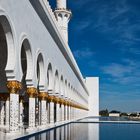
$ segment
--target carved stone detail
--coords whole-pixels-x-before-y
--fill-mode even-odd
[[[7,87],[9,91],[10,94],[17,94],[17,93],[21,88],[22,90],[22,86],[20,82],[16,81],[8,81],[7,83]]]
[[[49,94],[48,99],[50,102],[55,102],[55,96],[51,95],[50,96]]]
[[[38,92],[36,88],[34,87],[30,87],[28,88],[27,89],[27,93],[29,97],[29,98],[33,98],[37,96],[38,94]]]
[[[38,95],[39,99],[42,100],[46,100],[48,97],[49,96],[47,92],[40,92]]]

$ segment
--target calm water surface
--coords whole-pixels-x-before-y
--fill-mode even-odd
[[[40,134],[35,135],[31,137],[25,138],[27,140],[140,140],[140,124],[124,124],[102,123],[72,123],[70,124],[50,130]]]

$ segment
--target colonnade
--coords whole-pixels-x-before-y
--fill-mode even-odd
[[[53,23],[53,21],[50,14],[46,13],[50,11],[44,11],[46,14],[46,17],[44,16],[45,21],[42,21],[41,15],[39,19],[37,15],[39,7],[36,9],[31,1],[23,1],[17,4],[11,3],[7,0],[3,2],[6,4],[0,3],[3,7],[1,11],[0,22],[0,91],[0,130],[1,128],[9,132],[19,132],[19,130],[23,128],[27,130],[31,130],[40,127],[46,127],[50,125],[54,125],[62,122],[69,121],[79,118],[83,117],[88,114],[87,112],[88,108],[85,106],[88,106],[88,91],[85,84],[72,55],[70,50],[65,48],[68,46],[59,33],[56,26],[48,26]],[[22,10],[24,4],[27,5],[31,5],[32,3],[33,8],[26,6],[26,8]],[[26,26],[32,24],[35,19],[36,21],[32,27],[33,28]],[[19,14],[12,9],[17,9],[17,11],[24,11]],[[28,16],[23,16],[29,14],[27,13],[32,13]],[[35,30],[37,26],[39,29]],[[8,11],[6,13],[3,11]],[[21,25],[23,26],[16,26]]]
[[[85,114],[88,109],[85,107],[72,101],[72,100],[65,98],[57,94],[50,94],[47,92],[40,92],[34,87],[28,87],[26,91],[26,94],[28,98],[28,101],[26,101],[24,96],[22,94],[21,96],[19,91],[22,89],[22,85],[20,82],[16,81],[10,81],[7,83],[7,87],[10,93],[6,93],[0,94],[0,124],[1,126],[5,126],[9,128],[9,132],[17,132],[19,131],[21,127],[28,129],[26,130],[31,130],[37,127],[45,127],[63,122],[65,122],[80,118],[80,117],[84,117]],[[25,114],[25,109],[28,110],[28,115]],[[26,102],[28,105],[24,106]],[[24,120],[28,120],[27,122]]]

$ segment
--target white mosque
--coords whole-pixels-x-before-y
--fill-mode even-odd
[[[89,77],[83,78],[81,73],[70,49],[68,43],[68,23],[72,14],[70,10],[67,11],[66,0],[57,0],[56,8],[54,12],[50,7],[48,0],[0,0],[0,131],[3,131],[7,133],[19,132],[20,128],[26,127],[27,131],[33,130],[38,127],[45,127],[68,122],[89,116],[99,116],[99,81],[98,77]]]

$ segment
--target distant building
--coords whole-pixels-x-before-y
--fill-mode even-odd
[[[110,112],[109,111],[109,116],[115,117],[119,117],[120,116],[120,112],[115,110],[114,110]]]
[[[109,116],[114,117],[119,117],[120,115],[120,113],[109,113]]]

